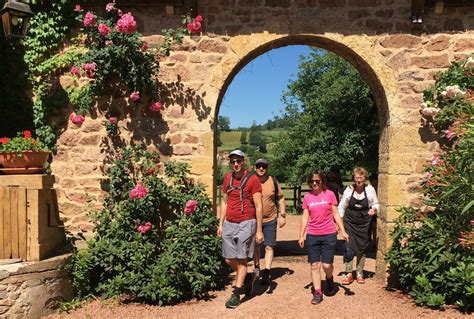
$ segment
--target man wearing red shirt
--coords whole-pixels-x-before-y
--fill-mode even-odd
[[[222,238],[222,246],[223,256],[226,262],[236,273],[236,280],[235,287],[230,298],[225,304],[227,308],[236,308],[240,303],[240,294],[244,293],[243,288],[244,283],[247,272],[247,258],[253,258],[255,247],[255,243],[259,244],[263,241],[262,222],[262,190],[261,185],[256,175],[246,176],[251,173],[244,169],[245,160],[245,156],[243,152],[239,150],[234,150],[229,155],[230,163],[234,171],[227,174],[224,180],[222,188],[221,210],[220,223],[216,234]],[[242,190],[240,190],[241,184],[247,179]]]

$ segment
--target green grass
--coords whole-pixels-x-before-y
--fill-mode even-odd
[[[221,140],[223,144],[222,146],[218,147],[218,151],[221,152],[227,151],[231,151],[240,147],[241,143],[240,142],[240,138],[243,131],[230,131],[226,132],[221,132]],[[266,138],[267,142],[267,146],[269,146],[277,141],[280,136],[286,132],[286,130],[280,129],[273,130],[267,130],[261,131]],[[248,134],[251,132],[247,131],[247,142],[248,140]]]

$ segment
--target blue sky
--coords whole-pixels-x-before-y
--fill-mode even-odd
[[[294,45],[271,50],[259,56],[246,65],[235,77],[226,92],[219,111],[219,116],[226,116],[230,118],[231,128],[236,128],[240,126],[247,127],[251,126],[254,120],[259,124],[263,124],[276,115],[280,115],[285,106],[281,101],[282,92],[286,90],[288,82],[291,78],[292,74],[296,76],[298,68],[299,55],[307,55],[310,51],[310,46]]]

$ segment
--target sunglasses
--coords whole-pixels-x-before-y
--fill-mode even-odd
[[[230,163],[233,164],[242,164],[243,160],[239,159],[234,159],[236,160],[230,160]]]
[[[313,184],[316,183],[317,184],[321,184],[322,182],[322,180],[318,179],[315,179],[311,180],[312,185]]]
[[[267,165],[263,164],[257,164],[256,167],[258,169],[262,168],[266,169],[267,167]]]

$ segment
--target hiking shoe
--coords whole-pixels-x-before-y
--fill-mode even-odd
[[[363,276],[362,275],[358,275],[356,279],[357,283],[362,284],[366,283],[365,282],[365,280]]]
[[[261,273],[259,265],[256,265],[254,268],[253,272],[255,277],[255,280],[258,280],[260,277]]]
[[[227,300],[225,304],[226,308],[230,308],[233,309],[240,305],[240,296],[237,294],[236,293],[232,293],[230,298]]]
[[[256,279],[256,273],[254,272],[250,273],[247,273],[244,283],[245,287],[245,294],[246,296],[250,296],[253,292],[254,286]]]
[[[334,283],[334,277],[333,277],[329,279],[326,276],[326,289],[325,291],[328,296],[331,296],[335,294],[336,292],[336,287]]]
[[[318,292],[314,291],[316,292],[313,292],[313,297],[311,301],[312,304],[315,305],[321,303],[323,299],[323,297],[322,293]]]
[[[261,284],[266,286],[270,285],[271,281],[270,269],[264,269],[262,273],[262,279]]]
[[[345,276],[345,278],[340,282],[344,285],[348,285],[352,283],[353,282],[353,278],[351,273],[350,273]]]

